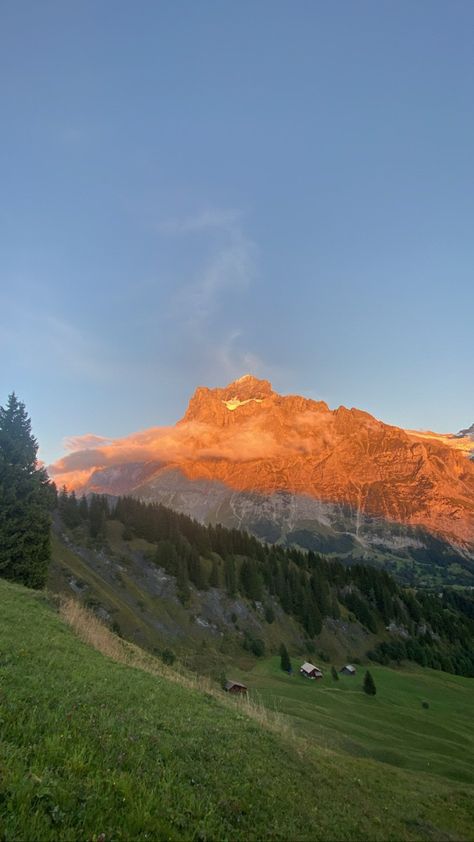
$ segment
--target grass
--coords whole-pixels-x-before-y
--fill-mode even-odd
[[[302,839],[311,840],[451,840],[472,838],[472,788],[434,775],[422,775],[319,746],[316,740],[274,733],[275,718],[261,723],[214,688],[199,686],[191,676],[172,674],[157,661],[97,627],[87,629],[87,615],[73,616],[73,609],[65,605],[62,618],[43,595],[0,581],[0,838],[6,842],[33,840],[192,840]],[[270,663],[268,676],[261,672],[261,680],[278,680]]]
[[[258,664],[249,672],[238,673],[253,689],[263,703],[287,715],[295,731],[312,739],[319,745],[356,756],[367,757],[413,771],[424,772],[466,783],[474,784],[474,737],[472,729],[472,714],[474,707],[474,683],[471,679],[417,667],[413,665],[396,670],[374,666],[370,667],[377,689],[376,698],[367,697],[361,690],[365,667],[359,667],[356,677],[340,676],[338,681],[332,680],[329,666],[322,664],[324,678],[318,681],[307,681],[296,672],[290,677],[280,670],[280,658],[274,657]],[[428,702],[429,709],[422,708],[423,700]],[[295,668],[300,663],[293,658]]]

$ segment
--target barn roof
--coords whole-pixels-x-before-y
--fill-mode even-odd
[[[352,672],[356,672],[356,667],[350,664],[346,664],[343,668],[344,669]]]
[[[239,687],[243,689],[247,689],[246,685],[240,682],[231,680],[227,680],[225,686],[226,690],[228,690],[233,687]]]
[[[306,662],[301,666],[301,670],[303,670],[306,672],[311,672],[315,670],[319,672],[321,672],[320,668],[308,662]]]

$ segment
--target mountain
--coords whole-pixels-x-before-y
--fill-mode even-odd
[[[50,470],[56,481],[87,493],[132,494],[146,500],[160,501],[199,520],[245,528],[267,541],[291,543],[318,551],[383,562],[394,567],[417,565],[422,576],[431,575],[435,566],[441,579],[453,575],[452,563],[460,564],[469,582],[474,572],[474,464],[468,457],[474,443],[469,437],[461,448],[459,437],[405,430],[382,422],[360,409],[340,407],[332,411],[325,402],[275,392],[269,382],[247,375],[222,388],[197,388],[183,417],[174,427],[158,427],[96,447],[97,437],[84,437],[85,446],[58,461]]]
[[[474,422],[470,427],[462,430],[457,434],[457,437],[462,438],[466,438],[474,440]]]

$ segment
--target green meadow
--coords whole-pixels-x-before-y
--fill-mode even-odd
[[[280,675],[276,660],[260,664],[247,677],[266,704],[284,707],[294,731],[279,733],[247,713],[245,706],[218,692],[180,684],[170,674],[155,674],[113,660],[80,640],[44,595],[0,580],[0,839],[4,842],[151,840],[468,840],[473,838],[473,789],[467,781],[471,744],[467,725],[470,688],[468,681],[431,673],[409,674],[374,669],[378,692],[375,700],[364,697],[358,686],[342,680],[336,689],[327,679],[322,685]],[[377,755],[384,748],[407,757],[405,765]],[[416,766],[423,754],[435,767]],[[419,709],[424,698],[431,703],[428,711]],[[435,756],[441,745],[445,747],[438,764]]]
[[[356,677],[340,675],[338,681],[332,680],[330,666],[322,663],[323,679],[309,681],[298,674],[299,660],[293,659],[294,674],[290,676],[280,670],[280,657],[274,657],[256,665],[250,672],[237,672],[236,677],[240,677],[251,688],[251,692],[267,706],[287,715],[296,733],[311,740],[317,745],[354,756],[366,757],[402,768],[472,784],[474,780],[474,734],[473,729],[474,683],[471,679],[410,665],[396,670],[370,665],[377,689],[376,697],[367,696],[361,688],[366,667],[358,665]],[[428,708],[423,707],[422,702],[428,703]]]

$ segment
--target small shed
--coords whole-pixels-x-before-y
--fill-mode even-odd
[[[231,680],[227,680],[225,684],[225,688],[226,692],[240,694],[247,694],[247,689],[246,685],[236,681]]]
[[[316,666],[306,661],[300,668],[300,674],[304,677],[312,679],[319,679],[323,677],[322,671]]]
[[[356,667],[350,664],[347,664],[341,668],[340,671],[341,674],[353,676],[356,674]]]

